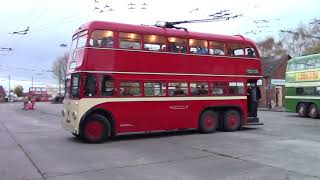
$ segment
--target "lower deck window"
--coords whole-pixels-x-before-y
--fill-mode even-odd
[[[109,76],[103,76],[101,77],[100,90],[100,95],[103,96],[113,96],[115,91],[114,82],[114,80]]]
[[[144,83],[144,90],[145,96],[165,96],[166,94],[166,84],[162,82],[148,82]]]
[[[206,82],[192,82],[191,84],[190,82],[190,87],[192,97],[193,96],[207,96],[208,94],[208,83]]]
[[[169,96],[187,96],[188,94],[188,83],[186,82],[171,82],[169,83],[168,84]]]
[[[211,91],[211,95],[216,96],[223,96],[227,94],[227,83],[225,82],[212,82],[211,84],[210,82]]]
[[[120,83],[120,96],[141,96],[141,84],[140,82],[128,81],[123,81],[121,82]]]
[[[96,84],[96,75],[94,74],[87,74],[86,78],[85,79],[84,94],[86,96],[90,96],[88,97],[95,96],[96,94],[96,90],[97,92],[96,87],[97,89]]]

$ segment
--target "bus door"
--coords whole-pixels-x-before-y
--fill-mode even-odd
[[[257,116],[257,111],[259,103],[259,101],[261,98],[261,94],[260,89],[257,85],[257,81],[248,81],[247,86],[247,103],[248,113],[248,117],[252,117],[256,118]]]

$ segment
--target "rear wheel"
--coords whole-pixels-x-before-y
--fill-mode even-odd
[[[99,143],[104,141],[108,138],[110,137],[110,124],[108,120],[103,116],[98,114],[94,114],[94,115],[89,116],[85,121],[83,125],[81,133],[81,137],[87,142],[92,143]]]
[[[309,108],[309,113],[308,113],[311,118],[318,118],[319,110],[318,108],[315,104],[311,104]]]
[[[301,103],[299,104],[297,110],[298,108],[298,115],[301,117],[307,117],[307,113],[308,113],[307,111],[307,107],[305,103]]]
[[[216,131],[218,123],[218,113],[214,111],[206,111],[200,116],[199,123],[199,129],[201,133],[212,133]]]
[[[224,112],[223,119],[223,126],[225,131],[234,131],[239,130],[241,123],[241,117],[239,111],[235,110],[228,110]]]

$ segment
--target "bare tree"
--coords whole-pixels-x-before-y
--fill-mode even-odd
[[[54,76],[59,82],[64,83],[65,81],[67,69],[67,65],[68,57],[69,56],[68,53],[66,53],[62,56],[57,58],[54,62],[52,66],[52,71]]]
[[[286,50],[283,47],[283,45],[281,41],[277,42],[273,37],[269,37],[264,40],[259,42],[257,42],[257,46],[259,49],[261,57],[281,56],[282,56],[287,54]]]
[[[61,90],[61,86],[62,82],[64,84],[66,80],[67,67],[68,61],[68,53],[65,53],[64,56],[60,57],[57,58],[55,62],[54,62],[52,66],[52,70],[54,77],[58,80],[59,84],[59,98],[58,102],[61,102],[62,95]]]
[[[281,41],[283,42],[283,46],[287,51],[287,52],[293,56],[299,56],[312,53],[314,51],[314,47],[318,45],[319,45],[320,35],[320,26],[311,24],[309,25],[300,24],[295,30],[289,31],[282,31],[286,33],[280,33]]]

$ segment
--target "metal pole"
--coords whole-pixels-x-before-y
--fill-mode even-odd
[[[58,103],[62,102],[61,101],[61,76],[59,72],[59,102]]]
[[[9,93],[8,95],[10,95],[10,90],[11,89],[10,84],[10,74],[9,76],[9,89],[8,93]]]

